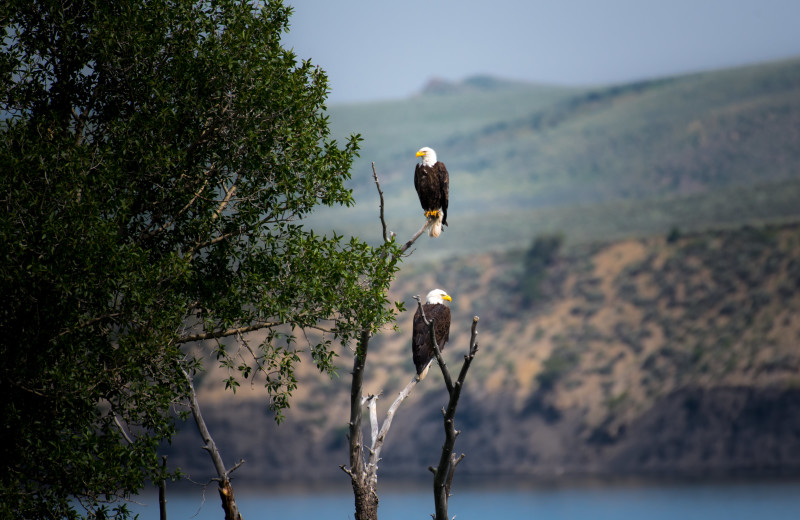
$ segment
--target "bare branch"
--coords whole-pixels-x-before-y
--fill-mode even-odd
[[[449,393],[449,401],[443,418],[445,434],[445,442],[443,446],[439,464],[434,471],[434,495],[436,510],[435,520],[448,520],[447,506],[453,477],[456,465],[464,458],[463,454],[457,458],[453,453],[456,438],[459,433],[454,426],[454,419],[459,398],[469,368],[474,357],[478,350],[477,335],[477,325],[480,317],[475,316],[472,323],[470,343],[468,354],[464,356],[464,360],[457,380]],[[443,375],[447,370],[443,368]]]
[[[241,175],[237,174],[236,178],[232,182],[228,188],[220,181],[222,190],[224,191],[225,195],[217,208],[212,215],[211,220],[213,222],[219,219],[233,198],[237,190],[237,184]],[[185,253],[185,258],[191,259],[197,251],[225,240],[229,238],[243,234],[244,230],[241,230],[220,235],[212,239],[196,243]]]
[[[380,219],[382,226],[382,235],[385,242],[388,242],[396,235],[392,232],[391,234],[387,233],[387,226],[384,213],[385,207],[384,197],[376,171],[374,161],[372,164],[373,178],[379,195],[380,205]],[[401,255],[407,251],[426,230],[433,222],[426,220],[425,224],[401,247],[400,252]]]
[[[372,164],[373,178],[377,188],[379,194],[380,204],[380,219],[382,226],[382,233],[384,242],[388,242],[389,238],[387,234],[387,227],[384,215],[384,197],[380,185],[375,167],[375,163],[373,161]]]
[[[122,424],[118,416],[112,411],[113,418],[118,428],[126,441],[130,444],[134,444],[134,440],[128,434]]]
[[[244,461],[242,460],[229,471],[226,471],[221,455],[206,425],[201,413],[199,404],[191,375],[181,366],[180,368],[189,385],[190,395],[190,407],[199,431],[205,444],[203,448],[207,451],[212,459],[217,474],[218,486],[218,490],[221,500],[226,520],[242,520],[234,497],[233,492],[229,477],[229,473],[240,466]]]
[[[212,459],[219,479],[224,480],[226,476],[226,471],[221,456],[207,427],[202,415],[191,375],[181,366],[181,370],[188,383],[190,392],[190,407],[202,438],[205,444],[203,448],[208,452]]]
[[[245,459],[240,459],[235,465],[228,470],[227,469],[226,475],[228,476],[245,463]]]
[[[449,467],[447,476],[445,484],[445,493],[448,500],[451,495],[450,491],[455,471],[455,467],[465,458],[465,454],[462,453],[458,458],[454,453],[451,456],[451,462]]]
[[[220,217],[223,212],[230,202],[237,190],[237,184],[239,179],[239,175],[237,175],[230,187],[226,188],[223,185],[222,187],[225,192],[225,196],[215,212],[212,216],[212,221]]]
[[[415,376],[399,394],[388,410],[386,416],[376,437],[373,441],[371,458],[370,462],[372,467],[373,463],[376,471],[377,469],[377,463],[380,459],[380,453],[387,434],[390,428],[394,416],[401,403],[408,397],[413,389],[419,381]]]
[[[144,233],[140,239],[147,239],[160,233],[171,226],[176,221],[178,217],[184,213],[196,202],[208,185],[209,180],[207,177],[201,188],[197,191],[189,202],[171,218],[157,229]],[[214,169],[214,165],[212,165],[205,174],[206,178],[210,171]]]
[[[235,237],[244,236],[246,233],[250,233],[251,228],[245,227],[241,227],[240,229],[219,235],[213,238],[197,244],[192,247],[187,254],[187,258],[192,256],[197,251]],[[287,211],[286,206],[280,206],[271,209],[261,220],[252,227],[258,229],[267,224],[277,222],[278,215],[283,211]]]
[[[368,408],[370,417],[371,432],[371,436],[372,442],[371,447],[373,450],[378,438],[378,428],[377,409],[376,405],[377,401],[377,395],[370,395],[366,400],[368,404]]]
[[[282,323],[276,322],[263,322],[243,327],[233,328],[221,331],[214,331],[183,336],[177,339],[175,343],[185,343],[195,341],[201,341],[211,339],[216,339],[234,335],[238,335],[249,332],[280,325]]]
[[[426,222],[412,237],[412,238],[403,245],[400,250],[400,254],[402,254],[411,247],[418,238],[424,233],[431,223],[432,222],[426,221]]]

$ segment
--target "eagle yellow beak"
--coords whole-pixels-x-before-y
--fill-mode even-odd
[[[416,154],[416,157],[421,157],[426,155],[426,152],[422,151],[418,151]]]
[[[443,295],[442,298],[443,300],[452,301],[452,297],[451,299],[450,295]]]

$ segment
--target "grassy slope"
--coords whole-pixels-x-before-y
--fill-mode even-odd
[[[704,225],[739,225],[750,221],[792,218],[799,213],[794,204],[772,203],[773,196],[800,191],[800,59],[653,81],[592,89],[571,89],[510,83],[488,84],[479,89],[470,83],[459,85],[442,94],[424,94],[405,101],[334,107],[330,112],[336,135],[359,130],[365,138],[361,160],[354,169],[353,184],[359,204],[353,209],[324,211],[311,223],[332,222],[339,231],[377,238],[377,194],[371,182],[370,162],[375,161],[386,197],[389,225],[403,238],[421,226],[418,204],[411,179],[416,148],[432,145],[451,171],[451,226],[437,248],[420,248],[417,258],[443,257],[468,251],[505,250],[520,247],[535,234],[556,229],[564,232],[570,243],[667,231],[675,225],[695,229]]]

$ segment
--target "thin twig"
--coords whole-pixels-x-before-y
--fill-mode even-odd
[[[227,471],[225,475],[229,477],[231,473],[232,473],[237,469],[243,465],[246,461],[242,458],[232,467],[228,470]]]
[[[237,174],[230,187],[226,188],[222,183],[221,187],[225,193],[225,196],[212,216],[212,221],[213,221],[220,217],[232,199],[237,190],[237,184],[239,180],[240,175]]]
[[[387,234],[387,227],[384,215],[384,196],[380,185],[375,167],[375,163],[372,162],[373,179],[374,179],[379,195],[380,203],[380,219],[382,226],[382,233],[384,242],[389,242],[389,238]]]
[[[426,230],[430,226],[430,222],[426,221],[426,222],[412,237],[412,238],[403,245],[400,250],[400,254],[402,254],[411,247],[414,243]]]
[[[194,195],[188,203],[172,217],[168,221],[161,225],[158,229],[150,231],[142,235],[139,240],[146,239],[156,235],[167,229],[177,221],[178,217],[187,211],[199,198],[208,185],[209,179],[207,178],[202,186]],[[210,169],[214,168],[213,163]]]

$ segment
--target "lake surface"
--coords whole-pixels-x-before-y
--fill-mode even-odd
[[[800,482],[738,482],[716,483],[701,482],[663,483],[603,483],[562,485],[499,485],[492,483],[481,485],[473,483],[459,487],[455,482],[448,513],[460,520],[504,518],[522,518],[554,520],[659,520],[663,519],[696,520],[753,520],[760,519],[779,520],[800,519]],[[248,490],[236,491],[237,501],[244,520],[305,520],[310,518],[344,520],[353,518],[353,497],[348,488],[324,489],[308,492],[295,489],[278,492]],[[380,503],[379,520],[429,519],[434,510],[431,490],[379,484]],[[204,502],[201,490],[168,493],[168,520],[221,520],[222,512],[215,486],[208,486]],[[130,506],[143,520],[158,519],[158,504],[156,495],[146,495]]]

